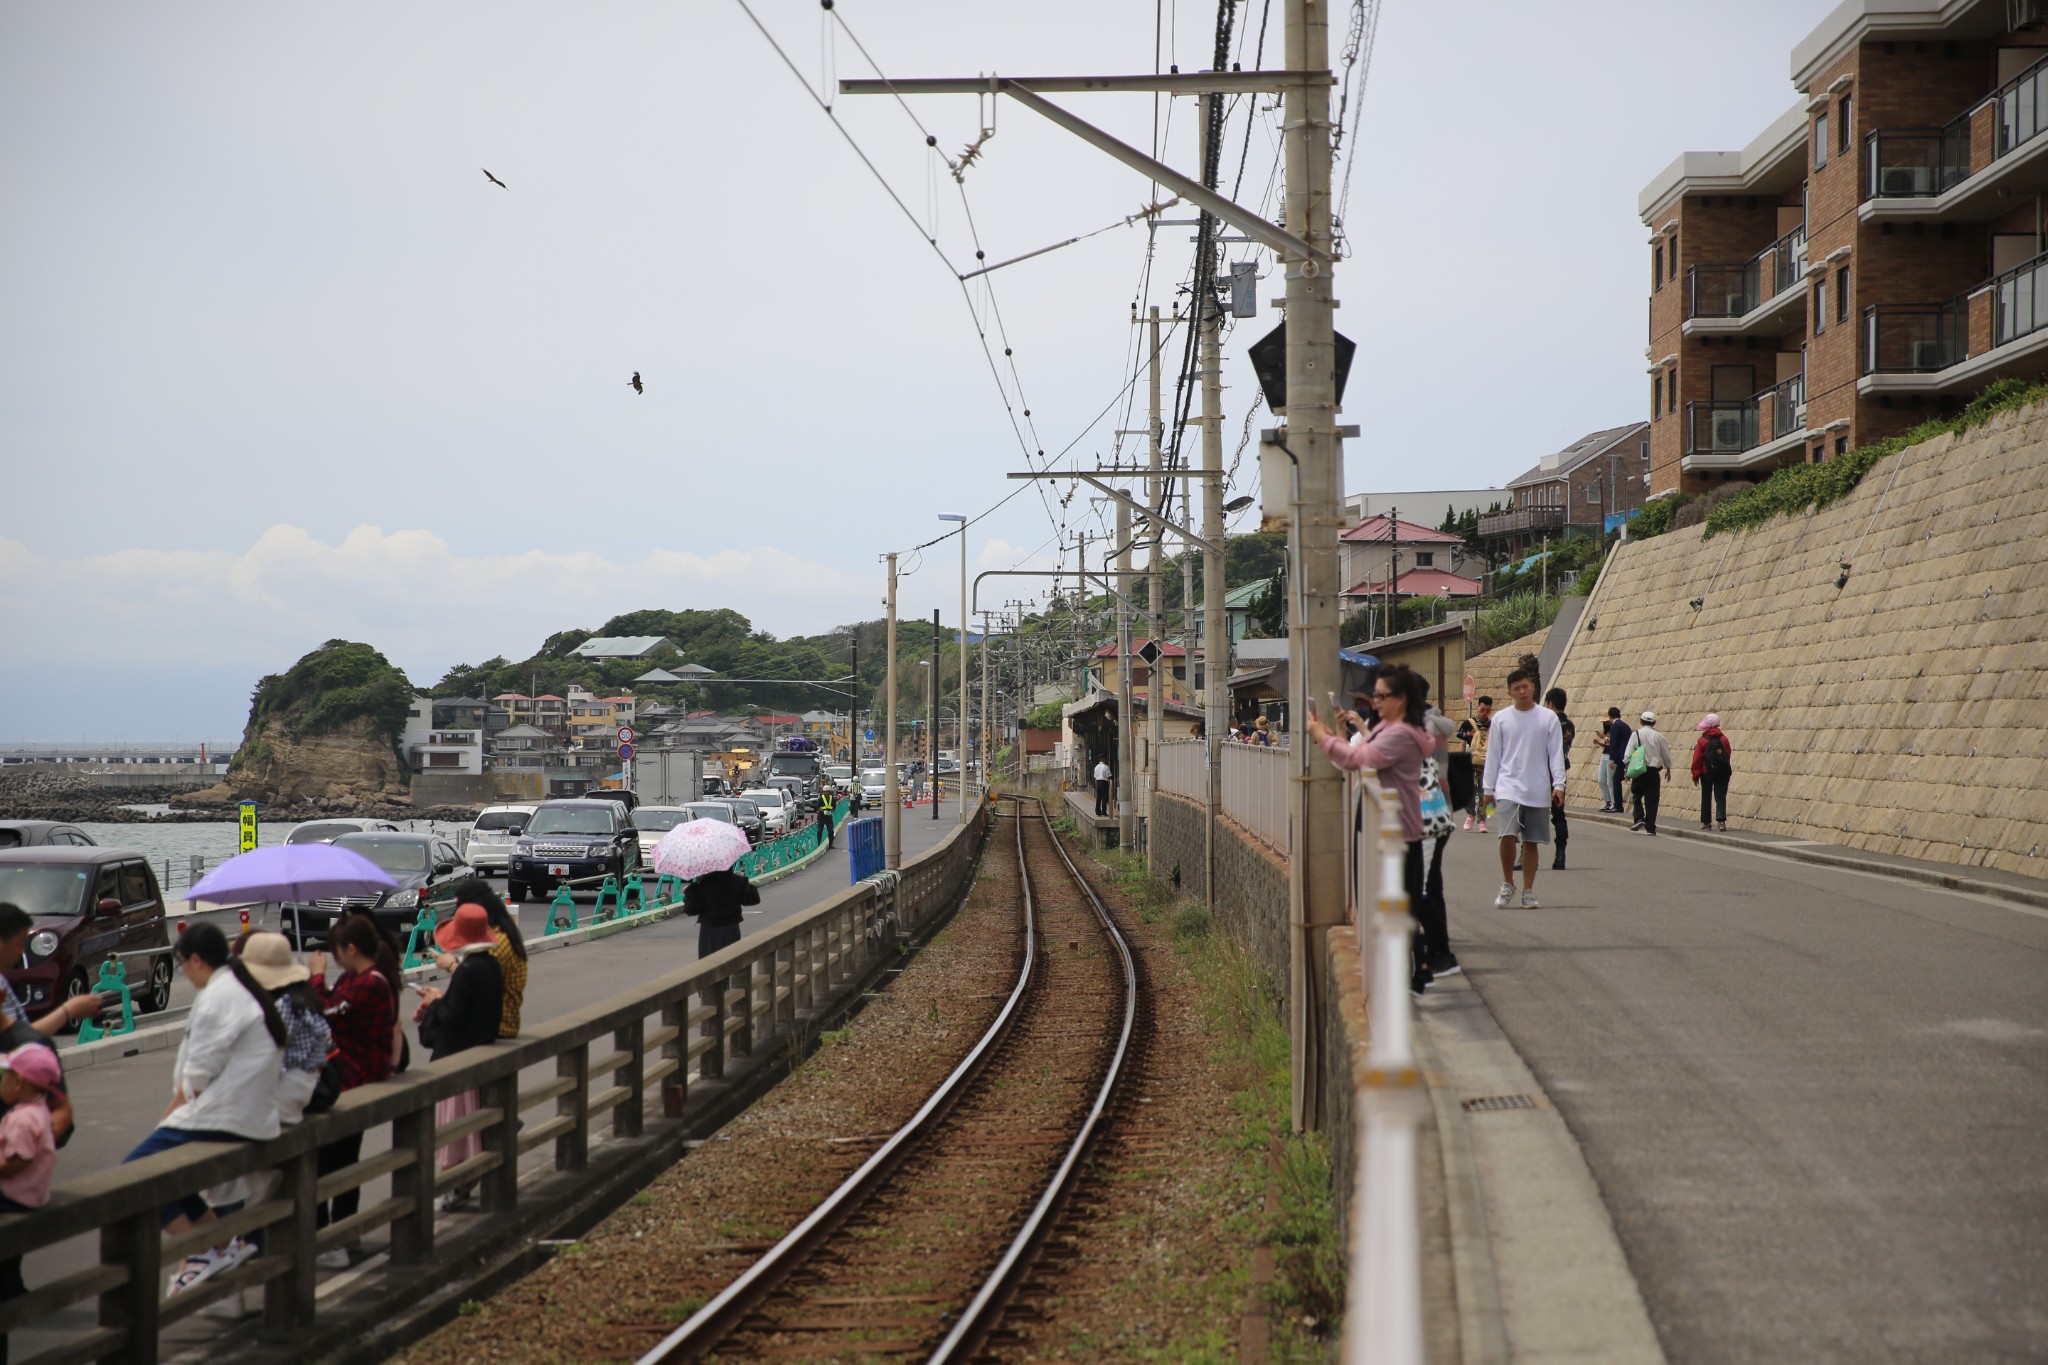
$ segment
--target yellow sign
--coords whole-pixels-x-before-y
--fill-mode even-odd
[[[254,801],[239,802],[239,851],[245,853],[255,849],[258,845],[257,805]]]

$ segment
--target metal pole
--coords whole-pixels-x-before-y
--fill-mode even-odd
[[[1228,683],[1231,646],[1224,607],[1226,564],[1221,553],[1203,552],[1204,596],[1203,644],[1206,691],[1205,755],[1207,768],[1205,827],[1205,905],[1213,912],[1216,902],[1216,853],[1221,801],[1222,742],[1227,728]],[[1200,332],[1203,410],[1203,468],[1210,476],[1204,482],[1203,536],[1220,547],[1225,535],[1222,445],[1220,318],[1213,295],[1196,302],[1202,309]]]
[[[982,696],[980,737],[976,757],[980,765],[981,784],[984,792],[988,791],[992,778],[990,763],[990,721],[991,683],[989,669],[989,653],[990,631],[989,613],[984,610],[980,656],[982,676]]]
[[[1288,85],[1282,98],[1285,135],[1285,222],[1304,237],[1309,252],[1289,247],[1285,260],[1287,442],[1297,460],[1300,492],[1291,516],[1300,607],[1290,630],[1290,727],[1295,793],[1290,828],[1291,918],[1289,1005],[1293,1066],[1293,1124],[1298,1131],[1316,1127],[1322,1120],[1320,1020],[1327,929],[1345,919],[1343,781],[1334,766],[1310,762],[1304,726],[1313,700],[1339,687],[1337,541],[1342,521],[1342,451],[1335,425],[1335,351],[1333,327],[1330,109],[1328,85],[1306,78]],[[1325,70],[1329,55],[1328,8],[1314,0],[1285,0],[1287,66],[1294,70]]]
[[[1132,718],[1130,613],[1128,601],[1131,588],[1130,515],[1128,504],[1120,501],[1116,505],[1118,543],[1116,624],[1118,669],[1118,702],[1117,707],[1118,741],[1115,779],[1120,847],[1128,851],[1135,845],[1135,810],[1131,795],[1134,740]]]
[[[885,861],[888,868],[895,870],[902,867],[901,793],[897,772],[897,556],[893,552],[887,555],[886,638],[885,706],[886,710],[884,819]]]
[[[967,785],[968,737],[968,701],[967,638],[968,629],[967,544],[966,525],[964,521],[961,528],[959,641],[958,652],[959,684],[959,710],[956,729],[956,784],[958,788],[959,809],[958,818],[960,823],[965,823],[968,817]]]
[[[1164,737],[1164,717],[1167,691],[1165,681],[1170,665],[1164,653],[1163,571],[1164,529],[1158,517],[1166,515],[1162,482],[1156,475],[1162,468],[1162,447],[1160,310],[1155,305],[1149,309],[1148,326],[1151,358],[1149,384],[1149,467],[1155,475],[1147,481],[1147,505],[1156,514],[1150,525],[1151,546],[1148,558],[1148,593],[1149,637],[1157,656],[1149,668],[1147,715],[1147,739],[1144,766],[1145,847],[1148,873],[1156,875],[1150,838],[1154,799],[1158,788],[1160,747]]]
[[[937,760],[939,723],[940,667],[941,613],[936,607],[933,611],[930,704],[927,745],[927,782],[931,789],[931,818],[935,823],[939,818],[939,805]]]

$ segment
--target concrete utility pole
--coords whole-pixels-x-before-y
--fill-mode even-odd
[[[1216,864],[1218,825],[1221,810],[1222,744],[1226,733],[1230,644],[1224,606],[1225,556],[1212,548],[1203,553],[1203,642],[1205,681],[1205,756],[1207,769],[1205,835],[1205,904],[1213,913],[1216,902]],[[1221,320],[1212,294],[1198,300],[1200,357],[1202,370],[1202,466],[1204,474],[1203,534],[1215,547],[1223,546],[1225,533],[1224,490],[1222,477]],[[1206,102],[1214,96],[1204,96],[1203,127],[1209,125]]]
[[[1147,484],[1147,506],[1154,511],[1147,528],[1152,540],[1148,561],[1148,591],[1149,639],[1156,656],[1148,668],[1147,739],[1144,762],[1145,853],[1148,873],[1154,873],[1151,822],[1159,779],[1160,746],[1163,742],[1167,676],[1171,666],[1164,652],[1163,568],[1165,499],[1164,482],[1157,476],[1162,467],[1162,440],[1163,436],[1160,319],[1159,307],[1151,306],[1148,319],[1150,358],[1149,397],[1149,468],[1153,473]]]
[[[1302,236],[1306,249],[1285,251],[1286,443],[1298,465],[1299,492],[1292,514],[1297,550],[1295,572],[1299,605],[1290,634],[1290,742],[1294,759],[1295,797],[1290,825],[1291,944],[1288,995],[1293,1065],[1293,1125],[1298,1131],[1318,1127],[1323,1119],[1321,1009],[1328,931],[1346,918],[1344,780],[1331,764],[1311,761],[1305,724],[1313,702],[1340,686],[1337,538],[1342,528],[1343,454],[1334,419],[1337,401],[1332,281],[1333,241],[1329,84],[1316,74],[1328,70],[1328,9],[1314,0],[1285,0],[1286,65],[1295,76],[1283,88],[1286,225]]]
[[[1128,504],[1118,501],[1116,531],[1120,550],[1117,562],[1117,598],[1116,621],[1118,672],[1118,753],[1115,773],[1119,837],[1119,847],[1127,851],[1135,846],[1135,809],[1132,798],[1134,736],[1132,718],[1130,613],[1129,596],[1132,586],[1131,559],[1131,516]]]
[[[979,650],[982,676],[980,737],[977,752],[980,769],[981,783],[985,793],[993,782],[989,758],[992,751],[990,745],[990,721],[991,689],[989,665],[990,614],[984,610],[982,639]]]
[[[930,706],[927,743],[928,763],[926,778],[932,793],[932,819],[935,823],[939,818],[938,771],[937,767],[940,721],[939,713],[942,690],[940,680],[940,664],[941,616],[939,608],[933,610]]]
[[[884,825],[886,866],[893,871],[902,867],[901,793],[897,775],[897,555],[891,551],[887,556],[885,703],[886,707]]]

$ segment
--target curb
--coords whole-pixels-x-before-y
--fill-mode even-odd
[[[1838,844],[1765,844],[1682,825],[1658,830],[1658,837],[1698,840],[1736,850],[1926,884],[2040,908],[2048,908],[2048,891],[2017,887],[1931,867],[1902,866],[1871,860]],[[1629,818],[1596,811],[1567,811],[1568,817],[1628,829]]]

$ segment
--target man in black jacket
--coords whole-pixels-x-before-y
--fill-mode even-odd
[[[737,942],[742,936],[743,907],[760,904],[760,892],[744,874],[729,870],[710,873],[692,880],[685,892],[683,913],[699,918],[700,928],[698,951],[701,960]]]

